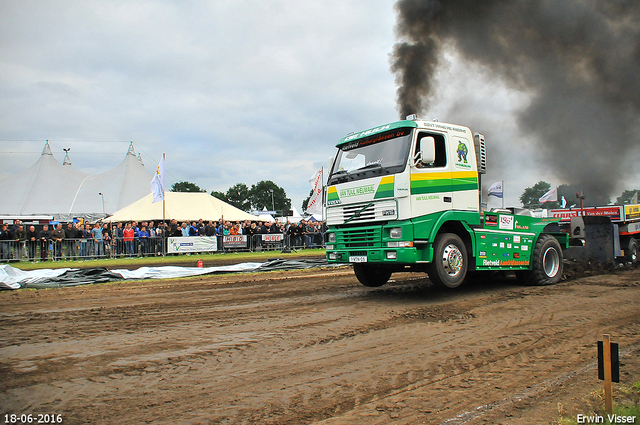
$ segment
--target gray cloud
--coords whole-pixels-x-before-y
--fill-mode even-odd
[[[177,180],[190,180],[209,190],[223,190],[240,181],[250,185],[261,179],[270,179],[285,188],[297,207],[309,192],[308,178],[315,172],[315,164],[333,155],[335,142],[349,131],[389,120],[393,113],[393,79],[385,64],[393,42],[393,1],[328,2],[246,1],[235,2],[123,1],[91,2],[74,1],[54,2],[24,1],[4,1],[0,18],[0,140],[42,140],[19,146],[2,142],[2,151],[40,152],[45,139],[55,141],[53,149],[72,145],[73,167],[84,170],[109,169],[118,164],[122,157],[100,154],[120,149],[123,158],[129,139],[141,151],[148,169],[154,168],[163,151],[167,153],[167,171]],[[6,174],[17,173],[34,163],[39,155],[0,155],[0,170]],[[123,144],[106,144],[98,149],[90,141],[121,140]]]
[[[12,175],[33,165],[48,138],[57,159],[63,160],[62,148],[70,147],[74,168],[90,173],[104,172],[118,165],[132,140],[150,171],[165,151],[170,183],[186,179],[210,190],[225,190],[239,181],[250,185],[265,178],[283,186],[297,207],[309,193],[308,178],[334,154],[334,144],[348,132],[366,129],[396,118],[395,75],[389,71],[389,54],[393,51],[395,15],[393,0],[340,2],[236,1],[64,1],[8,0],[1,3],[0,30],[0,172]],[[502,173],[526,180],[512,184],[514,192],[536,182],[540,163],[527,175],[513,163],[514,153],[548,155],[540,138],[581,146],[581,138],[596,134],[617,146],[622,134],[615,127],[625,127],[637,114],[632,57],[636,57],[637,14],[629,13],[620,19],[617,9],[607,3],[578,2],[586,15],[609,16],[605,23],[572,24],[572,29],[599,53],[602,41],[624,38],[620,44],[583,62],[582,67],[554,52],[555,43],[572,44],[571,39],[564,40],[555,28],[533,27],[524,35],[517,28],[519,11],[509,2],[453,2],[465,8],[455,15],[440,8],[423,11],[417,1],[415,33],[397,33],[409,44],[434,21],[435,63],[427,72],[432,87],[415,97],[433,117],[469,125],[472,129],[489,133],[492,179]],[[569,132],[568,117],[540,101],[554,95],[557,101],[575,108],[585,99],[581,114],[572,115],[576,126],[597,116],[601,126]],[[538,31],[547,38],[545,61],[535,62],[516,50],[514,38],[533,38]],[[526,13],[558,25],[579,12],[558,4],[557,16],[546,17],[554,3],[543,2]],[[617,108],[621,96],[629,113],[609,113],[597,108],[603,96]],[[600,87],[593,97],[579,96],[582,86],[613,79]],[[548,68],[558,67],[557,86],[540,84]],[[614,160],[625,160],[613,152],[599,168],[606,168]],[[590,28],[604,30],[604,35],[582,34]],[[545,125],[556,120],[564,124],[553,131]],[[562,157],[552,157],[554,169],[561,168]],[[574,55],[581,53],[585,43],[577,42]],[[630,89],[620,90],[622,78]],[[592,149],[578,154],[595,156]],[[626,153],[637,161],[640,153]],[[423,19],[428,11],[435,21]],[[632,133],[626,140],[638,142]],[[581,168],[569,161],[566,167]],[[515,57],[504,59],[505,51]]]

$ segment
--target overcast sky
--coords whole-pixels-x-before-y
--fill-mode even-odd
[[[122,161],[131,140],[151,173],[166,152],[167,187],[177,181],[190,181],[207,190],[225,191],[236,183],[252,184],[269,179],[285,189],[297,209],[310,191],[308,180],[335,152],[335,143],[344,135],[398,119],[394,76],[389,69],[389,56],[396,41],[394,34],[395,13],[392,0],[314,1],[167,1],[60,1],[0,0],[0,176],[18,173],[36,162],[47,138],[57,159],[63,161],[63,148],[69,148],[74,169],[93,174],[110,170]],[[539,161],[526,137],[517,133],[512,112],[528,104],[527,94],[514,92],[450,52],[438,73],[439,94],[429,102],[429,118],[466,125],[487,135],[490,173],[482,178],[485,189],[495,180],[505,180],[508,205],[515,205],[523,189],[543,179],[555,185],[562,183]],[[501,203],[493,197],[489,206]]]

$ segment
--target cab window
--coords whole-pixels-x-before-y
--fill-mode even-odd
[[[440,134],[426,133],[418,133],[418,142],[417,140],[414,156],[418,153],[420,145],[420,140],[424,138],[433,138],[435,142],[435,161],[432,163],[425,163],[420,160],[417,161],[416,166],[418,168],[441,168],[447,166],[446,150],[446,146],[444,136]]]

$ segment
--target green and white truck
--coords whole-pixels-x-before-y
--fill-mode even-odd
[[[563,249],[569,246],[569,236],[558,227],[559,218],[536,218],[529,215],[516,215],[507,210],[481,213],[481,176],[486,170],[485,137],[459,125],[427,121],[411,116],[404,120],[347,135],[337,145],[338,151],[331,167],[325,197],[328,232],[326,257],[330,263],[352,263],[356,277],[365,286],[377,287],[385,284],[393,272],[404,271],[426,272],[434,283],[453,289],[463,283],[467,274],[494,271],[515,271],[518,277],[530,284],[541,285],[557,283],[563,274]]]

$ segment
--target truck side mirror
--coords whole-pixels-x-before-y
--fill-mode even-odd
[[[435,162],[436,157],[435,138],[431,136],[421,138],[418,142],[419,144],[419,150],[415,158],[414,157],[416,164],[419,160],[424,164],[431,164]]]

